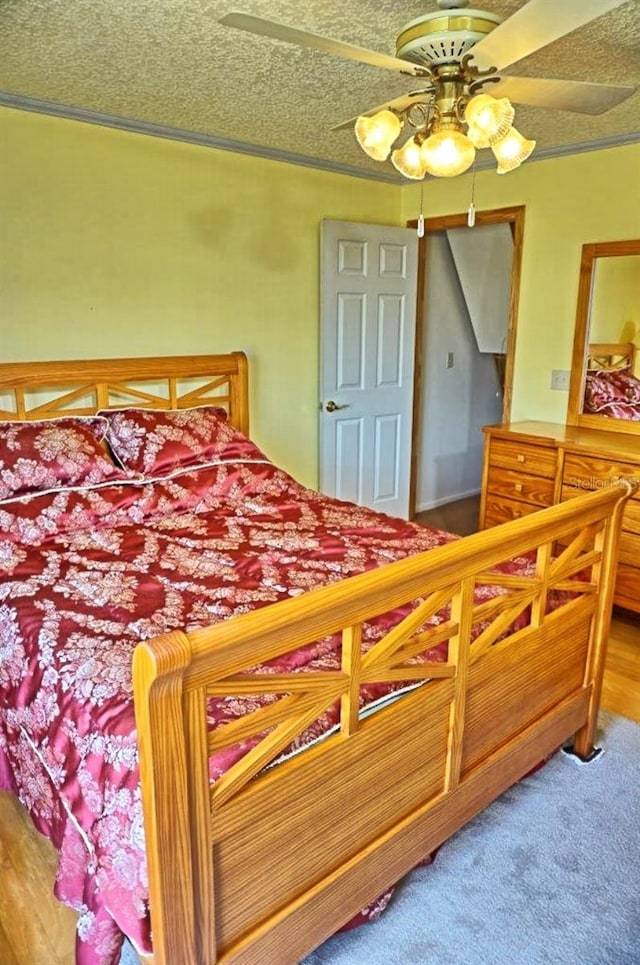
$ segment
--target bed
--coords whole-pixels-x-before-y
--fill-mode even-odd
[[[617,419],[640,421],[640,380],[635,373],[635,345],[631,343],[591,343],[588,350],[583,409],[585,413],[602,415]]]
[[[0,487],[0,787],[13,791],[61,853],[56,894],[79,911],[77,965],[117,963],[123,933],[158,965],[293,964],[356,916],[375,917],[397,881],[485,806],[571,737],[577,754],[588,759],[593,747],[612,599],[618,532],[627,487],[611,487],[462,539],[324,497],[299,485],[249,440],[248,359],[238,351],[229,355],[0,364],[0,429],[4,439]]]

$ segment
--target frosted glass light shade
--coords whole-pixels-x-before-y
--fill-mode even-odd
[[[391,161],[398,171],[404,176],[410,179],[421,180],[425,175],[425,167],[421,147],[415,140],[415,138],[410,138],[402,147],[392,152],[391,157]]]
[[[465,120],[468,125],[467,136],[476,148],[485,148],[506,135],[511,127],[515,114],[514,109],[507,98],[495,98],[486,94],[480,94],[470,99],[465,110]]]
[[[421,152],[426,172],[434,176],[443,177],[453,177],[464,173],[473,163],[475,156],[475,148],[469,139],[459,131],[453,130],[443,130],[429,136],[422,145]]]
[[[526,139],[512,126],[507,134],[502,138],[491,145],[491,149],[498,162],[497,173],[503,174],[515,169],[525,160],[529,157],[535,147],[536,141]]]
[[[383,161],[387,159],[393,143],[398,136],[402,127],[402,122],[396,114],[389,110],[385,109],[370,117],[362,116],[356,120],[355,129],[355,136],[362,149],[375,160]]]

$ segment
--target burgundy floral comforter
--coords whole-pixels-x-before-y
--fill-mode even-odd
[[[456,538],[329,499],[300,486],[248,444],[241,457],[182,472],[162,481],[68,489],[0,503],[0,787],[14,790],[60,853],[55,894],[79,912],[77,965],[115,965],[125,933],[142,954],[151,950],[147,909],[147,884],[131,680],[131,654],[137,642],[181,626],[190,629],[231,617]],[[283,659],[277,669],[336,667],[340,657],[330,640]],[[209,706],[211,726],[255,707],[255,700],[217,700]],[[212,780],[235,759],[230,751],[212,761]],[[330,713],[308,736],[332,725]],[[362,701],[379,695],[372,690]]]

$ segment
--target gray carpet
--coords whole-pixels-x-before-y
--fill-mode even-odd
[[[600,742],[605,752],[590,765],[582,765],[560,753],[543,768],[511,789],[444,845],[432,866],[415,870],[399,885],[389,907],[379,921],[334,937],[304,959],[303,965],[603,965],[640,965],[640,726],[620,718],[602,715]],[[130,965],[135,959],[123,957],[122,965]]]

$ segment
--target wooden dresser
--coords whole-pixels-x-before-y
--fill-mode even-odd
[[[614,602],[618,605],[640,612],[640,439],[633,435],[532,421],[485,427],[485,445],[479,528],[486,528],[551,505],[587,490],[613,484],[621,477],[627,478],[636,488],[626,506],[620,543]]]

